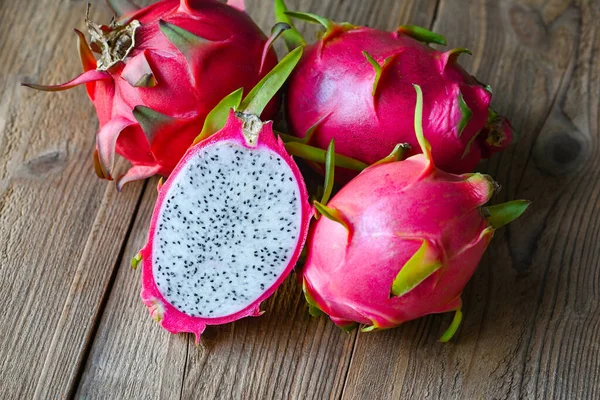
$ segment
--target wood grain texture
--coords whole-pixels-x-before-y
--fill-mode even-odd
[[[141,185],[133,185],[126,195],[117,196],[113,186],[97,180],[92,168],[91,157],[97,124],[92,106],[86,101],[83,88],[59,94],[39,93],[19,86],[20,81],[60,82],[81,72],[72,27],[82,27],[86,4],[50,1],[30,2],[5,1],[0,8],[1,19],[12,23],[2,25],[0,36],[1,93],[0,110],[0,294],[5,316],[0,323],[1,380],[2,398],[59,398],[66,395],[77,379],[79,363],[92,336],[104,295],[135,211]]]
[[[494,202],[520,197],[534,200],[531,209],[520,219],[498,233],[463,296],[465,319],[457,335],[448,345],[436,342],[451,320],[451,315],[430,316],[386,332],[344,334],[325,317],[310,318],[294,275],[263,306],[266,315],[207,330],[198,348],[190,335],[170,335],[153,322],[139,298],[140,272],[131,270],[128,262],[144,243],[156,193],[156,180],[129,185],[122,194],[94,177],[90,156],[98,123],[82,88],[58,94],[39,93],[19,87],[20,81],[61,82],[80,73],[72,27],[82,28],[86,2],[49,0],[30,2],[0,0],[0,29],[0,268],[0,298],[6,315],[0,322],[0,391],[3,398],[169,399],[222,398],[265,399],[532,398],[600,398],[600,142],[600,2],[593,0],[424,0],[287,0],[290,9],[313,12],[338,20],[388,29],[404,23],[430,26],[447,37],[450,46],[469,47],[475,55],[461,58],[461,63],[495,89],[494,108],[508,116],[522,137],[517,145],[480,166],[504,186]],[[247,0],[249,12],[266,32],[272,24],[271,0]],[[111,14],[102,1],[94,1],[93,19],[107,22]],[[299,22],[298,26],[310,37],[316,28]]]
[[[150,317],[140,298],[140,271],[131,270],[130,259],[144,246],[156,194],[157,179],[152,179],[143,195],[140,208],[122,259],[118,267],[118,271],[89,354],[81,380],[78,386],[76,398],[148,399],[161,398],[169,399],[179,396],[187,351],[187,336],[166,334]]]
[[[409,323],[398,329],[376,335],[359,334],[344,397],[349,399],[367,397],[377,393],[379,398],[597,398],[599,391],[599,277],[598,246],[600,178],[598,161],[600,70],[600,28],[597,23],[599,2],[539,1],[507,2],[442,0],[433,29],[445,35],[452,46],[470,48],[475,56],[460,60],[477,76],[494,87],[494,107],[508,115],[522,137],[517,145],[483,165],[481,169],[493,175],[504,188],[494,201],[498,202],[513,198],[533,199],[532,208],[520,219],[497,234],[464,295],[464,325],[451,343],[442,346],[435,341],[451,321],[451,315],[433,316]]]

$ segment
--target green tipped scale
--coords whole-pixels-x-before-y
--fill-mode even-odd
[[[453,319],[450,325],[447,329],[442,335],[439,340],[440,342],[445,343],[449,341],[456,333],[462,321],[463,314],[461,309],[456,309]]]
[[[375,71],[375,75],[372,92],[372,96],[375,97],[377,93],[377,89],[382,75],[386,69],[391,63],[395,59],[395,55],[390,56],[385,59],[382,65],[379,64],[367,51],[363,51],[363,54],[371,65],[372,65]]]
[[[325,122],[325,121],[331,114],[330,112],[319,119],[312,125],[307,129],[303,137],[299,137],[288,135],[289,134],[279,133],[279,134],[285,142],[297,142],[303,144],[309,144],[312,138],[321,124]]]
[[[341,212],[334,208],[324,205],[319,202],[315,201],[313,204],[315,208],[319,213],[327,218],[340,224],[349,232],[352,232],[348,222]]]
[[[402,296],[409,292],[442,267],[443,264],[437,251],[434,251],[434,246],[427,240],[423,240],[422,244],[412,257],[405,263],[394,280],[391,289],[391,295],[398,297]]]
[[[131,259],[131,266],[133,270],[137,269],[137,268],[142,261],[142,257],[141,253],[139,253]]]
[[[292,29],[291,25],[287,23],[283,22],[277,22],[272,28],[270,37],[269,37],[263,50],[263,52],[260,69],[259,71],[262,72],[264,67],[265,60],[272,45],[285,31]]]
[[[334,179],[335,157],[335,141],[332,139],[329,145],[326,156],[325,167],[325,182],[323,195],[321,200],[321,204],[327,204],[330,198],[331,194],[333,190]]]
[[[277,74],[269,73],[256,85],[244,99],[239,107],[246,113],[251,113],[257,115],[261,115],[258,111],[263,110],[266,105],[270,102],[280,88],[275,89],[276,85],[271,85],[271,82],[280,80],[282,76],[286,77],[281,84],[283,84],[302,56],[303,48],[299,47],[286,55],[277,66]]]
[[[458,136],[460,137],[463,131],[471,119],[473,114],[471,109],[468,106],[464,99],[462,94],[459,94],[458,101],[461,114],[461,119],[459,123],[458,132]]]
[[[291,18],[286,14],[288,10],[283,0],[275,0],[274,9],[277,22],[282,22],[287,24],[292,28],[283,33],[283,38],[287,48],[288,48],[289,52],[297,47],[307,44],[301,34],[297,31],[293,23]]]
[[[325,35],[329,34],[333,30],[335,26],[334,22],[329,19],[315,14],[303,12],[299,12],[285,11],[285,16],[297,19],[316,24],[319,24],[324,27],[326,31]]]
[[[148,107],[139,105],[133,108],[133,115],[140,125],[149,142],[152,141],[157,133],[173,123],[174,118],[168,116],[160,113]]]
[[[284,16],[289,17],[307,22],[321,25],[325,30],[322,35],[321,39],[325,42],[336,35],[336,33],[339,33],[354,29],[357,27],[347,22],[336,23],[329,19],[315,14],[303,12],[293,12],[287,11]]]
[[[369,167],[372,167],[387,163],[401,161],[406,158],[406,154],[411,148],[410,144],[405,143],[401,143],[396,145],[390,154],[384,158],[376,162]]]
[[[243,88],[241,88],[236,90],[221,100],[213,110],[207,115],[201,133],[196,138],[193,143],[193,145],[207,138],[211,135],[222,129],[228,116],[230,109],[237,110],[241,104],[243,93]]]
[[[193,51],[197,51],[198,47],[212,42],[209,40],[196,35],[187,30],[163,20],[159,20],[159,29],[172,44],[187,57],[191,56]]]
[[[445,46],[447,43],[446,39],[441,35],[433,32],[425,28],[419,26],[411,25],[403,25],[398,27],[397,31],[401,33],[412,37],[417,40],[418,40],[427,44],[432,43],[440,44]]]
[[[135,87],[146,87],[144,88],[154,87],[157,85],[157,81],[152,73],[147,73],[143,75],[132,85]]]
[[[463,54],[473,55],[472,54],[472,53],[469,49],[465,48],[455,48],[446,52],[442,55],[445,59],[445,66],[452,65],[452,64],[457,62],[458,57]]]
[[[292,155],[297,156],[305,160],[325,164],[327,151],[295,141],[285,143],[286,150]],[[362,162],[339,154],[335,154],[335,165],[338,167],[345,168],[356,171],[361,171],[368,167],[368,164]]]
[[[486,219],[492,228],[497,229],[513,221],[522,215],[530,205],[530,201],[524,200],[515,200],[509,202],[497,205],[484,207],[481,208],[481,213]]]
[[[423,115],[423,93],[421,87],[418,85],[413,85],[417,95],[416,102],[414,120],[414,128],[417,139],[423,154],[428,161],[429,165],[433,166],[431,147],[430,143],[427,140],[424,135],[422,123]]]
[[[365,333],[369,332],[373,332],[379,329],[380,329],[374,322],[370,325],[366,325],[360,329],[360,331]]]
[[[311,316],[316,317],[317,317],[324,314],[323,312],[318,306],[316,302],[309,292],[305,281],[303,281],[302,286],[305,297],[306,300],[309,308],[309,312]]]

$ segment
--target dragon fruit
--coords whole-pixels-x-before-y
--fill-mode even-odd
[[[312,212],[305,185],[298,168],[286,151],[282,141],[274,135],[271,122],[263,123],[258,116],[270,98],[281,86],[302,55],[300,50],[287,55],[242,102],[234,101],[229,103],[237,111],[230,111],[222,129],[214,134],[210,133],[189,149],[166,182],[159,189],[159,194],[152,218],[147,244],[133,261],[134,265],[143,262],[141,298],[154,318],[169,332],[193,332],[198,340],[207,325],[218,325],[234,321],[243,317],[260,315],[260,303],[272,294],[293,268],[304,245]],[[221,111],[215,109],[207,119],[212,124]],[[220,105],[228,103],[227,97]]]
[[[292,134],[310,144],[325,149],[334,137],[337,152],[370,164],[388,155],[397,143],[409,143],[413,149],[408,155],[417,154],[419,147],[412,128],[414,97],[413,83],[422,86],[425,93],[424,104],[424,129],[426,138],[431,142],[436,165],[446,171],[454,173],[471,172],[481,158],[503,149],[512,142],[512,131],[507,120],[490,109],[491,89],[481,84],[457,63],[458,55],[470,52],[462,48],[441,52],[429,47],[428,43],[446,44],[443,37],[419,27],[402,25],[395,33],[364,27],[357,27],[347,23],[339,24],[313,14],[287,12],[283,1],[275,0],[278,19],[291,23],[289,16],[322,24],[326,28],[319,41],[307,46],[302,60],[290,79],[286,100],[286,111],[289,127]],[[285,33],[289,47],[305,44],[296,30]],[[346,170],[336,171],[336,180],[346,182],[356,174]]]
[[[313,315],[323,310],[337,325],[348,328],[364,323],[364,331],[393,327],[428,314],[455,311],[454,321],[441,340],[448,341],[457,329],[462,317],[461,306],[461,292],[475,270],[496,229],[521,215],[528,206],[528,202],[520,200],[494,206],[485,206],[497,187],[491,177],[477,173],[455,175],[442,171],[435,166],[430,145],[424,136],[421,124],[423,101],[420,87],[416,86],[417,104],[415,115],[415,131],[423,154],[415,155],[403,161],[379,163],[366,169],[348,184],[326,205],[315,203],[316,208],[327,218],[320,218],[309,234],[307,261],[302,272],[304,291]]]
[[[243,12],[243,1],[237,0],[227,5],[214,0],[164,0],[142,9],[125,0],[108,1],[115,11],[125,13],[120,19],[107,26],[99,26],[85,19],[91,38],[91,49],[82,33],[76,30],[84,73],[70,82],[56,86],[26,85],[40,90],[57,91],[85,84],[89,96],[95,106],[100,124],[94,157],[96,173],[102,178],[112,179],[115,152],[130,161],[133,166],[116,181],[119,190],[125,183],[157,174],[168,176],[198,134],[207,114],[226,95],[239,88],[250,89],[277,63],[276,55],[267,44],[267,39],[247,14]],[[265,118],[271,117],[278,109],[274,100],[264,113]],[[91,51],[101,54],[97,61]]]

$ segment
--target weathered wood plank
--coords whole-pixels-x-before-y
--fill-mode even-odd
[[[59,82],[80,73],[80,69],[72,27],[82,27],[85,10],[84,2],[75,3],[47,1],[32,2],[4,1],[0,10],[1,25],[0,31],[0,156],[0,293],[5,317],[0,321],[1,383],[3,398],[59,398],[66,395],[77,375],[78,364],[93,332],[96,316],[132,218],[142,185],[133,185],[125,195],[117,196],[114,187],[98,180],[93,172],[91,157],[97,125],[91,104],[85,101],[85,89],[76,89],[63,94],[39,93],[19,86],[21,80]]]
[[[181,398],[340,398],[356,334],[345,334],[324,318],[313,319],[309,315],[295,277],[291,277],[264,306],[266,313],[261,318],[243,320],[227,326],[207,329],[200,347],[195,346],[191,337],[170,335],[152,322],[139,298],[139,273],[131,272],[125,258],[121,265],[94,342],[77,393],[77,397],[144,398],[173,398],[181,394]],[[429,24],[433,17],[436,2],[399,2],[388,0],[379,2],[288,1],[290,9],[298,9],[322,14],[337,20],[350,20],[356,23],[374,25],[389,29],[407,21]],[[153,190],[146,193],[128,245],[125,251],[126,258],[132,257],[144,243],[155,196]],[[272,23],[272,2],[247,1],[250,13],[266,32]],[[305,32],[314,28],[303,24],[298,24]]]
[[[62,309],[54,321],[54,333],[48,341],[43,365],[36,386],[34,398],[47,398],[48,394],[61,393],[70,393],[71,388],[78,380],[83,361],[94,336],[97,323],[105,301],[105,295],[109,290],[115,267],[130,224],[134,217],[142,183],[137,183],[128,187],[129,191],[125,194],[118,194],[113,185],[107,186],[103,199],[86,241],[83,253],[79,259],[73,258],[76,269],[72,277]]]
[[[598,1],[544,1],[508,2],[443,0],[433,29],[445,35],[452,45],[470,47],[475,57],[460,60],[484,81],[493,84],[496,94],[495,107],[509,116],[522,137],[518,145],[482,166],[505,187],[494,201],[527,197],[535,202],[525,216],[497,235],[465,293],[464,324],[452,343],[440,344],[435,342],[450,321],[450,315],[428,317],[388,332],[359,335],[344,399],[368,397],[377,392],[379,398],[596,398],[600,391],[598,361],[600,354],[597,337],[600,331],[598,230],[600,183],[599,154],[600,30],[597,23],[600,13]]]
[[[173,399],[179,395],[184,369],[187,350],[187,338],[183,335],[170,335],[161,329],[157,325],[149,316],[146,308],[140,300],[140,271],[133,271],[130,265],[131,258],[145,243],[149,223],[156,195],[157,179],[151,179],[142,199],[141,206],[129,240],[124,252],[124,256],[119,265],[114,285],[112,289],[90,352],[77,391],[76,398],[150,399],[157,398]]]

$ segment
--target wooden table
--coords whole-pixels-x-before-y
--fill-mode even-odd
[[[140,273],[132,270],[128,262],[143,244],[156,194],[156,180],[132,184],[120,195],[112,184],[94,178],[91,155],[98,120],[82,88],[59,94],[48,94],[20,88],[19,81],[61,82],[81,72],[72,27],[84,28],[85,1],[47,0],[32,1],[4,0],[0,2],[0,262],[0,396],[4,399],[60,399],[65,397],[116,399],[209,399],[213,398],[256,399],[385,399],[600,398],[600,0],[370,0],[289,0],[289,7],[390,30],[403,23],[424,25],[444,35],[452,46],[471,48],[473,57],[464,56],[460,62],[495,89],[494,107],[507,115],[522,136],[517,145],[480,166],[504,186],[495,202],[521,197],[534,200],[529,212],[496,236],[465,293],[464,324],[450,344],[436,342],[453,317],[449,314],[426,317],[392,330],[375,333],[344,333],[324,317],[311,318],[295,279],[289,279],[266,305],[266,315],[207,330],[198,348],[190,335],[170,335],[151,320],[139,297]],[[266,31],[272,23],[270,0],[248,0],[251,14]],[[109,21],[110,13],[103,3],[95,1],[92,16],[97,21]]]

